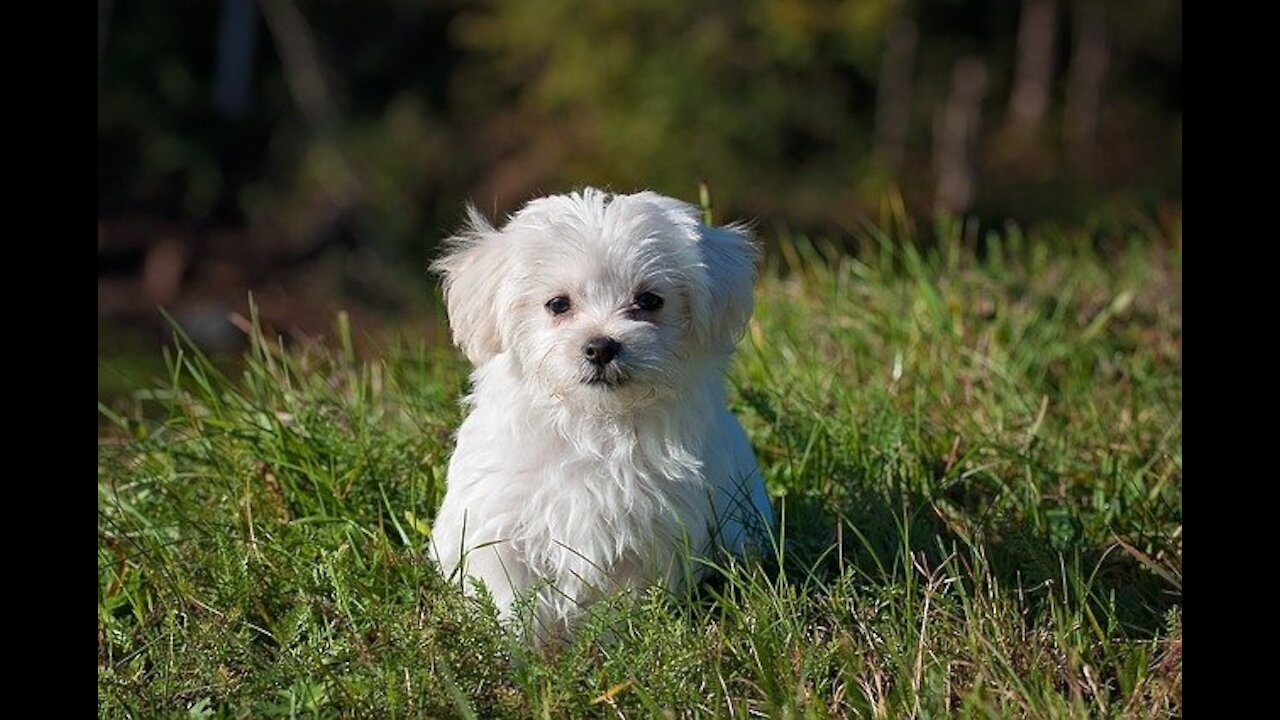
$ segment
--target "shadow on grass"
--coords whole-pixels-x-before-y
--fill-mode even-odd
[[[904,572],[917,572],[912,565],[936,568],[954,554],[982,558],[987,573],[1002,587],[1027,589],[1073,585],[1123,626],[1126,638],[1150,640],[1163,630],[1170,609],[1181,605],[1180,578],[1173,578],[1148,557],[1118,541],[1098,546],[1078,537],[1064,541],[1057,526],[1038,527],[1031,518],[1002,516],[986,519],[980,527],[964,527],[940,509],[937,501],[921,492],[899,489],[894,496],[854,483],[835,508],[829,500],[796,494],[779,500],[781,549],[775,556],[762,558],[762,569],[770,578],[781,572],[792,578],[802,577],[823,584],[834,583],[843,573],[852,572],[874,583],[887,585],[902,581]],[[1026,592],[1027,610],[1039,612],[1048,594]],[[703,585],[713,590],[723,586],[724,578],[712,576]],[[972,593],[972,575],[959,577]]]

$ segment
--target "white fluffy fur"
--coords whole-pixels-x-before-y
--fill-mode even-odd
[[[740,425],[726,408],[721,374],[751,314],[755,250],[743,227],[704,227],[694,206],[650,192],[619,196],[588,189],[531,201],[496,230],[472,208],[468,224],[433,267],[442,273],[453,338],[475,366],[469,413],[458,432],[445,498],[433,527],[431,552],[447,576],[483,582],[506,619],[513,617],[517,598],[530,596],[537,635],[570,632],[583,609],[603,593],[660,584],[673,589],[700,574],[701,564],[686,562],[722,547],[739,553],[773,517],[752,450]],[[587,384],[595,371],[582,352],[587,339],[602,336],[617,339],[622,350],[606,372],[613,385]],[[660,294],[665,304],[655,313],[638,312],[634,300],[642,291]],[[573,309],[555,317],[545,304],[556,295],[569,298]]]

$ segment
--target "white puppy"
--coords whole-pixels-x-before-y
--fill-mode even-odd
[[[529,597],[537,637],[570,632],[584,608],[604,593],[659,584],[675,590],[704,567],[690,558],[708,557],[719,546],[738,553],[773,522],[770,504],[752,450],[739,423],[727,409],[721,375],[751,313],[755,250],[743,227],[704,227],[694,206],[650,192],[619,196],[588,189],[531,201],[497,230],[471,208],[468,224],[433,267],[441,273],[453,338],[475,366],[469,414],[458,431],[456,449],[449,465],[446,494],[433,527],[431,553],[447,576],[485,584],[506,619],[512,618],[518,598]]]

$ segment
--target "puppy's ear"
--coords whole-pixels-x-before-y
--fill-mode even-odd
[[[511,252],[510,242],[483,217],[475,207],[468,205],[467,210],[467,223],[459,233],[445,241],[445,253],[431,264],[431,270],[442,275],[444,294],[453,340],[477,368],[504,350],[502,327],[506,317],[508,300],[502,290],[501,284],[509,276]]]
[[[758,253],[749,229],[744,226],[709,227],[700,225],[698,247],[707,278],[706,287],[695,290],[692,306],[692,325],[695,334],[705,347],[715,352],[731,353],[745,329],[753,310],[753,287],[755,276],[755,263]]]

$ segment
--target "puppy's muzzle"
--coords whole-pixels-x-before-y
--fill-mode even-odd
[[[616,357],[621,349],[621,344],[613,338],[598,336],[590,339],[585,343],[582,350],[586,359],[597,368],[603,368]]]

